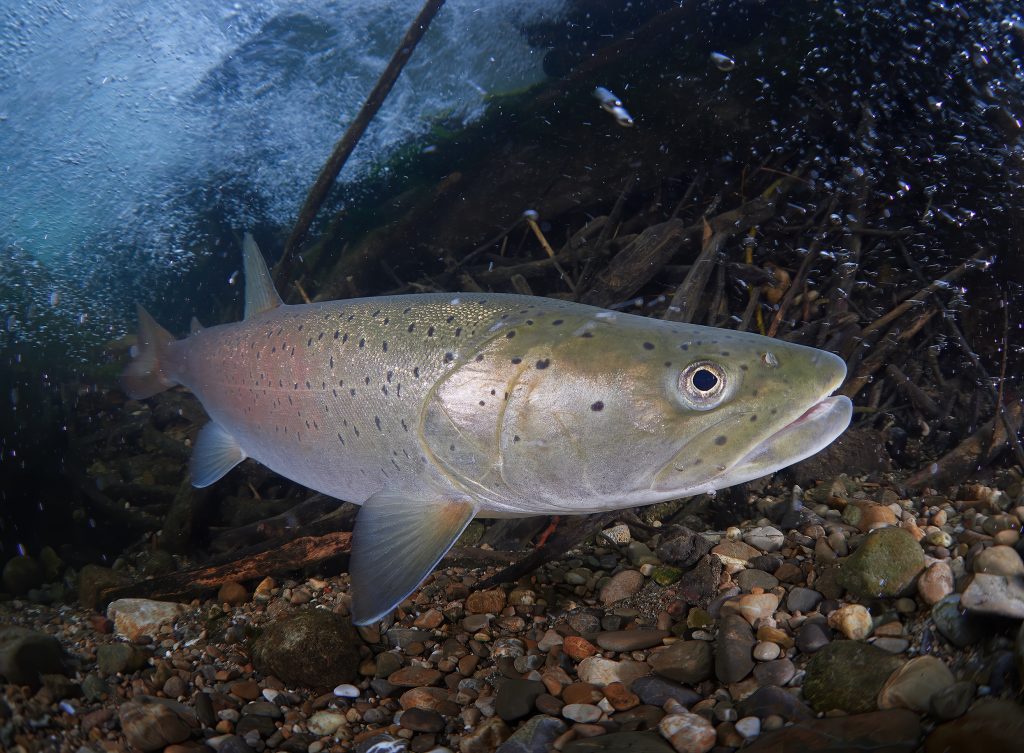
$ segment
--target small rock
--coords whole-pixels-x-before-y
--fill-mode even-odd
[[[929,712],[937,719],[945,721],[955,719],[966,713],[974,698],[976,690],[974,683],[967,681],[960,681],[939,690],[932,695],[929,702]]]
[[[760,526],[747,531],[743,536],[743,541],[753,547],[765,553],[779,551],[784,546],[785,540],[785,536],[783,532],[772,526]]]
[[[88,564],[83,567],[79,573],[78,586],[78,599],[82,606],[88,609],[95,609],[99,607],[101,599],[100,594],[116,587],[127,585],[131,579],[126,573],[93,564]]]
[[[1024,577],[981,573],[976,574],[962,594],[960,603],[965,608],[979,613],[992,614],[1019,620],[1024,619]]]
[[[978,753],[1019,751],[1024,737],[1024,714],[1020,705],[1011,700],[981,700],[960,718],[938,726],[925,740],[924,753],[945,753],[950,750],[959,753]]]
[[[493,716],[485,719],[464,735],[459,742],[459,753],[491,753],[509,738],[511,733],[506,723],[499,716]]]
[[[577,674],[580,681],[592,684],[600,688],[614,682],[620,682],[628,686],[638,677],[644,676],[650,672],[648,663],[629,660],[613,661],[597,656],[585,658],[577,667]]]
[[[1024,561],[1018,553],[1010,546],[1001,546],[997,545],[988,548],[979,553],[973,560],[973,572],[982,573],[1012,577],[1024,575]]]
[[[453,716],[459,713],[460,707],[449,699],[449,695],[447,691],[441,688],[431,687],[427,688],[414,688],[407,691],[399,697],[399,704],[404,711],[413,708],[421,708],[436,711],[445,716]]]
[[[422,614],[417,617],[413,624],[415,628],[430,630],[436,629],[443,623],[445,618],[443,613],[439,610],[434,608],[430,608]]]
[[[41,676],[47,674],[65,674],[64,653],[58,640],[51,636],[18,626],[0,627],[0,676],[4,677],[10,685],[28,685],[35,689],[40,687],[42,680]]]
[[[814,611],[823,599],[823,595],[818,591],[804,587],[796,586],[789,591],[786,598],[786,609],[790,612],[800,612],[806,614]]]
[[[761,687],[738,703],[738,712],[744,716],[752,716],[760,718],[766,718],[770,716],[776,716],[786,721],[794,722],[813,718],[815,713],[794,695],[779,687],[773,686]]]
[[[347,724],[347,718],[343,712],[332,710],[321,710],[313,713],[307,721],[306,724],[310,732],[317,735],[331,735]]]
[[[735,722],[735,729],[740,736],[747,740],[758,737],[761,731],[761,722],[759,718],[755,716],[748,716],[740,719]]]
[[[813,654],[828,645],[832,639],[827,625],[820,618],[816,620],[809,620],[802,625],[796,633],[795,644],[802,654]]]
[[[639,697],[643,704],[659,707],[664,706],[665,702],[671,699],[684,706],[689,706],[700,700],[701,696],[691,689],[666,679],[653,675],[646,675],[634,680],[629,689]]]
[[[334,688],[333,692],[336,697],[345,698],[358,698],[360,695],[360,690],[356,686],[349,684],[341,684]]]
[[[442,731],[445,727],[445,719],[435,711],[413,708],[406,711],[403,711],[399,722],[401,727],[418,732],[436,733]]]
[[[600,600],[606,606],[610,606],[615,603],[636,594],[642,587],[644,583],[644,576],[637,570],[623,570],[612,577],[600,590]]]
[[[753,744],[743,748],[743,753],[790,753],[796,751],[804,753],[912,753],[917,750],[921,731],[920,721],[916,714],[905,710],[894,710],[846,716],[808,720],[761,735]]]
[[[606,529],[601,532],[602,536],[614,544],[623,545],[629,544],[631,540],[631,533],[628,525],[623,524],[619,524]]]
[[[571,658],[578,661],[594,655],[598,653],[598,649],[592,644],[584,638],[580,636],[567,636],[563,642],[563,652]]]
[[[873,623],[869,611],[863,606],[859,604],[846,604],[831,613],[828,617],[828,625],[838,631],[849,640],[864,640],[871,634]]]
[[[113,621],[115,633],[132,641],[136,641],[143,636],[157,637],[160,633],[160,628],[165,625],[172,625],[187,610],[184,605],[176,603],[134,598],[130,599],[119,599],[110,603],[107,609],[107,616]]]
[[[504,591],[500,589],[492,589],[484,591],[473,591],[466,599],[466,612],[470,614],[498,614],[503,610],[506,604],[506,595]]]
[[[568,704],[563,707],[561,712],[563,717],[572,721],[582,723],[590,723],[595,722],[602,716],[602,710],[595,705],[589,704]]]
[[[939,560],[928,566],[921,574],[918,579],[918,592],[922,600],[929,605],[934,605],[954,591],[954,578],[952,570],[946,560]]]
[[[233,695],[240,699],[247,701],[253,701],[261,696],[261,689],[258,683],[252,680],[241,680],[231,683],[228,687],[228,691]]]
[[[980,619],[961,607],[961,595],[954,593],[942,599],[931,608],[930,616],[939,633],[955,646],[962,648],[975,644],[985,636],[986,630]]]
[[[561,720],[549,715],[539,715],[531,718],[524,723],[503,743],[498,747],[496,753],[544,753],[550,749],[555,739],[566,731],[566,724]]]
[[[329,687],[354,680],[360,661],[359,647],[361,640],[349,620],[327,610],[306,608],[282,617],[266,626],[260,636],[252,642],[252,656],[254,665],[266,675],[273,675],[287,684],[314,687]]]
[[[112,675],[120,673],[130,673],[138,670],[147,665],[149,658],[149,653],[138,647],[123,643],[101,645],[97,649],[96,654],[98,670],[107,675]]]
[[[645,649],[661,645],[664,638],[670,634],[666,631],[644,628],[639,629],[601,632],[596,637],[597,644],[603,649],[618,652],[625,652]]]
[[[759,588],[765,591],[769,591],[775,588],[779,585],[779,581],[773,575],[758,569],[745,569],[733,576],[734,581],[743,591],[748,592],[755,588]]]
[[[752,653],[756,641],[750,624],[741,616],[734,614],[723,614],[718,635],[715,642],[716,646],[714,663],[716,676],[723,683],[739,682],[753,670],[755,664]]]
[[[535,699],[546,690],[544,684],[539,681],[520,679],[506,678],[500,681],[495,700],[495,713],[502,719],[506,721],[515,721],[528,715],[533,711]]]
[[[712,676],[714,664],[713,648],[709,642],[697,640],[682,640],[674,643],[664,650],[650,654],[648,662],[656,674],[678,682],[694,685]]]
[[[781,654],[782,649],[778,644],[768,641],[760,641],[754,647],[753,652],[753,656],[756,661],[763,662],[772,661],[778,658]]]
[[[38,588],[43,582],[43,572],[34,559],[26,555],[20,555],[8,560],[3,569],[2,580],[7,591],[16,596],[25,595],[29,590]]]
[[[772,593],[761,593],[757,594],[744,594],[723,603],[722,613],[733,612],[739,614],[752,626],[759,620],[773,616],[779,605],[779,597]]]
[[[741,541],[735,541],[725,540],[712,548],[711,553],[718,557],[724,566],[742,567],[746,567],[750,560],[761,555],[761,552],[749,545]]]
[[[443,676],[440,671],[432,668],[420,666],[408,666],[400,669],[389,675],[387,679],[391,684],[400,687],[421,687],[439,684]]]
[[[141,751],[153,751],[160,750],[171,744],[182,742],[190,737],[193,727],[199,724],[191,725],[170,706],[162,703],[142,703],[132,701],[121,704],[118,711],[121,728],[128,743]]]
[[[816,653],[807,666],[803,687],[804,696],[817,712],[826,712],[837,709],[853,713],[860,713],[875,710],[878,693],[888,678],[903,662],[898,658],[868,644],[857,641],[837,641],[826,646]]]
[[[241,605],[247,602],[249,598],[249,594],[244,585],[234,581],[230,581],[223,584],[218,591],[217,598],[218,603],[222,604],[226,603],[233,606]]]
[[[792,680],[796,673],[795,665],[789,658],[781,658],[773,661],[769,661],[755,666],[753,674],[756,682],[761,686],[784,686]]]
[[[254,600],[262,602],[267,602],[272,598],[274,589],[278,586],[273,578],[268,576],[262,579],[255,589],[253,594]]]
[[[683,568],[689,568],[711,551],[712,543],[702,535],[689,529],[682,529],[676,533],[667,537],[659,546],[657,550],[658,557],[664,562]]]
[[[595,737],[576,739],[563,746],[562,753],[673,753],[674,748],[655,731],[644,731],[642,732],[620,732],[600,735]],[[530,753],[540,753],[538,750]]]
[[[702,716],[687,712],[667,714],[659,723],[658,727],[660,734],[671,743],[676,753],[707,753],[715,745],[716,739],[715,729],[709,721]]]
[[[852,594],[862,599],[900,596],[908,589],[925,566],[924,553],[921,547],[911,534],[903,528],[889,527],[874,530],[866,536],[858,549],[843,561],[839,575],[841,584]]]
[[[943,661],[931,655],[923,655],[912,659],[892,673],[878,694],[877,704],[879,709],[905,708],[922,713],[928,712],[932,695],[953,685],[955,681],[953,674]]]

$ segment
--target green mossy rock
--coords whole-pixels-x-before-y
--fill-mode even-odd
[[[918,574],[925,568],[925,556],[921,547],[909,532],[901,528],[890,527],[875,530],[868,534],[859,548],[842,562],[838,580],[846,590],[856,597],[863,599],[900,596],[906,593],[912,586]]]
[[[807,666],[803,690],[805,698],[818,713],[837,709],[852,713],[864,713],[876,710],[878,693],[890,675],[903,664],[903,660],[883,650],[862,642],[841,640],[828,644],[815,654]]]
[[[16,556],[8,561],[4,567],[2,575],[4,587],[8,591],[16,596],[25,595],[29,590],[37,588],[43,583],[43,572],[34,559],[28,556]]]

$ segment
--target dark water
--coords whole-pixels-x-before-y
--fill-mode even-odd
[[[893,467],[910,474],[936,460],[1021,397],[1024,259],[1024,18],[1017,3],[827,2],[604,3],[500,3],[480,14],[466,2],[446,5],[330,197],[302,254],[286,300],[467,286],[511,292],[513,281],[493,274],[508,264],[544,260],[545,252],[518,218],[532,208],[556,251],[595,217],[613,215],[615,226],[592,257],[573,259],[572,277],[593,287],[629,237],[674,216],[690,224],[738,207],[786,177],[787,197],[751,232],[729,237],[720,250],[695,322],[755,330],[769,325],[780,307],[762,273],[773,265],[795,278],[809,256],[799,301],[783,310],[778,335],[841,353],[854,375],[881,352],[885,362],[854,395],[857,428],[873,431]],[[52,546],[71,564],[111,559],[128,547],[156,549],[186,462],[153,437],[184,438],[202,423],[202,413],[183,396],[157,398],[138,423],[117,387],[134,300],[143,301],[173,332],[184,333],[193,314],[210,324],[240,317],[239,240],[249,228],[272,258],[279,254],[306,190],[391,52],[414,9],[380,1],[355,20],[341,4],[258,3],[243,12],[219,7],[179,11],[112,3],[107,16],[76,7],[66,17],[31,5],[0,15],[0,151],[4,166],[0,338],[0,556]],[[610,306],[661,317],[701,245],[690,243]],[[186,550],[201,551],[214,531],[250,521],[240,478],[196,519]],[[966,268],[882,332],[867,336],[864,329],[922,288],[966,262]],[[892,364],[932,398],[939,413],[925,415],[885,367]],[[615,92],[635,122],[622,128],[591,94],[597,85]],[[263,497],[293,502],[302,491],[257,470],[256,486]],[[551,269],[523,277],[536,295],[570,294]],[[984,460],[981,475],[1011,467],[1018,459],[1009,448]],[[148,46],[155,51],[124,68],[115,61]]]

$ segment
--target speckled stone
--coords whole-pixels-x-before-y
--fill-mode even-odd
[[[892,672],[902,665],[902,660],[868,644],[857,641],[842,640],[834,642],[820,650],[807,665],[803,688],[804,696],[816,711],[825,712],[837,709],[853,713],[861,713],[877,709],[877,695]]]

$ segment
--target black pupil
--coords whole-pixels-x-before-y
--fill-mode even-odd
[[[702,368],[697,370],[693,375],[692,382],[695,388],[700,391],[705,392],[712,390],[718,384],[718,378],[711,371]]]

